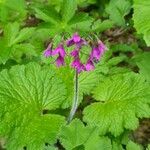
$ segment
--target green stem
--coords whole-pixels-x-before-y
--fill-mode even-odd
[[[78,105],[78,73],[76,70],[74,81],[74,94],[73,101],[71,109],[70,114],[68,118],[68,122],[69,124],[72,120],[76,112]]]

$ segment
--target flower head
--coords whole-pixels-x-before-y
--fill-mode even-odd
[[[74,34],[71,38],[66,41],[66,46],[69,47],[73,45],[74,45],[74,50],[71,51],[70,54],[73,58],[71,65],[72,68],[76,69],[77,72],[80,73],[83,71],[90,71],[95,69],[95,68],[94,64],[99,61],[101,57],[106,49],[106,47],[99,39],[96,45],[90,45],[92,48],[86,63],[85,64],[81,62],[80,55],[80,54],[82,50],[82,46],[87,45],[88,43],[85,39],[80,37],[78,33],[74,33]],[[44,55],[45,57],[54,56],[56,55],[57,57],[55,61],[56,62],[56,66],[59,67],[65,65],[65,62],[66,52],[64,48],[64,46],[61,42],[53,51],[52,48],[52,44],[50,43],[47,48],[44,52]]]
[[[93,61],[90,59],[89,59],[86,64],[85,66],[86,70],[86,71],[90,71],[95,69],[95,67]]]
[[[59,56],[58,56],[56,60],[56,63],[57,67],[63,66],[65,64],[64,59],[63,57]]]
[[[98,61],[99,61],[101,57],[106,49],[105,45],[100,41],[98,42],[98,46],[92,48],[92,52],[91,53],[90,58],[94,60],[94,59]]]

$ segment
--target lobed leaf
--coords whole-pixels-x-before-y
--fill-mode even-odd
[[[48,110],[53,110],[59,107],[63,102],[65,98],[65,88],[61,81],[55,75],[54,70],[48,67],[42,67],[35,63],[30,63],[26,65],[16,66],[13,67],[9,70],[3,70],[0,74],[0,122],[1,120],[0,129],[0,135],[6,138],[7,144],[6,148],[9,150],[19,150],[26,146],[30,150],[42,150],[46,143],[54,144],[55,141],[60,129],[64,122],[64,117],[59,115],[53,114],[45,114],[44,112]]]
[[[124,130],[125,129],[123,128],[132,130],[135,129],[138,125],[138,118],[146,117],[150,117],[150,109],[148,104],[150,103],[149,98],[150,94],[148,88],[148,86],[140,75],[132,73],[129,73],[125,74],[116,75],[109,77],[105,78],[105,80],[98,84],[98,86],[94,89],[93,93],[93,97],[98,101],[101,101],[91,104],[92,105],[86,107],[84,111],[84,121],[90,124],[98,126],[100,134],[105,134],[109,132],[116,136],[120,135]]]
[[[130,12],[131,6],[131,5],[130,1],[126,0],[111,0],[109,4],[106,8],[106,12],[110,15],[110,19],[117,25],[120,26],[125,26],[125,18],[124,20],[125,15],[126,15]]]
[[[68,23],[75,14],[76,9],[77,11],[77,5],[76,0],[63,0],[61,11],[62,20],[67,23],[67,21]]]
[[[84,125],[80,120],[76,119],[72,121],[70,125],[68,125],[64,126],[60,133],[60,140],[62,144],[66,150],[75,150],[79,149],[90,150],[92,149],[97,150],[101,149],[102,150],[111,150],[111,144],[110,140],[106,137],[101,137],[98,135],[97,128],[93,127],[86,126],[86,128]]]
[[[139,34],[143,34],[144,35],[144,39],[148,47],[149,45],[150,47],[150,35],[149,37],[150,33],[150,15],[149,17],[150,11],[150,1],[148,0],[141,0],[143,1],[138,0],[134,0],[134,6],[133,4],[134,11],[133,18],[134,22],[134,26]]]

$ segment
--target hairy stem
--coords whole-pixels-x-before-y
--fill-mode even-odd
[[[69,124],[72,120],[76,112],[78,104],[78,92],[79,94],[78,89],[78,73],[76,70],[74,81],[74,94],[73,101],[71,109],[70,114],[68,118],[68,122]]]

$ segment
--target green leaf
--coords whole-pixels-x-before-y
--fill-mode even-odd
[[[57,134],[58,134],[61,127],[64,123],[64,117],[59,115],[53,114],[43,114],[44,110],[53,110],[59,107],[63,102],[65,98],[65,88],[59,78],[57,78],[52,68],[46,67],[42,67],[35,63],[30,63],[26,65],[16,66],[12,67],[10,70],[3,70],[0,74],[0,123],[1,121],[0,128],[0,137],[6,137],[7,144],[6,148],[9,150],[16,149],[14,150],[19,150],[26,146],[28,150],[40,150],[44,149],[45,143],[54,144],[56,141]]]
[[[43,149],[46,150],[57,150],[59,149],[53,146],[47,146]]]
[[[29,39],[32,35],[35,30],[35,28],[31,27],[29,28],[24,28],[21,30],[20,30],[19,34],[15,39],[13,42],[13,44],[19,43]]]
[[[150,47],[150,35],[149,37],[150,33],[150,8],[149,10],[150,5],[150,1],[148,0],[141,0],[143,1],[138,0],[134,0],[134,6],[133,4],[134,11],[133,18],[134,22],[134,26],[139,34],[143,34],[144,35],[144,39],[148,47],[149,45]]]
[[[6,41],[5,41],[2,39],[0,39],[0,64],[3,63],[4,65],[9,58],[11,50],[11,48],[7,47],[7,45]]]
[[[0,52],[1,50],[0,57],[0,63],[1,63],[5,64],[6,62],[9,58],[16,59],[16,61],[20,60],[23,54],[35,56],[36,54],[34,47],[34,46],[28,43],[27,42],[31,36],[32,36],[35,29],[33,28],[24,28],[21,30],[20,31],[19,24],[20,23],[15,22],[14,23],[10,23],[5,26],[4,31],[4,35],[5,36],[1,37],[0,44]]]
[[[43,21],[52,23],[53,24],[58,24],[59,21],[60,23],[60,17],[58,13],[56,12],[58,11],[54,11],[56,10],[51,7],[47,7],[45,6],[42,8],[34,8],[34,9],[36,13],[36,17],[43,20]]]
[[[19,11],[20,13],[24,13],[26,7],[26,3],[25,0],[10,0],[12,1],[8,0],[5,0],[5,5],[13,10]]]
[[[115,76],[108,77],[99,84],[98,85],[93,91],[93,96],[97,101],[101,101],[91,104],[92,105],[86,107],[83,113],[84,113],[84,121],[90,124],[98,126],[100,135],[101,134],[105,134],[109,132],[116,136],[120,135],[124,130],[124,128],[134,130],[138,125],[138,118],[146,117],[150,117],[150,111],[148,103],[150,103],[149,98],[146,97],[150,95],[149,89],[148,91],[148,86],[140,75],[132,73],[126,73],[128,74],[113,75]]]
[[[16,20],[14,21],[20,20],[18,21],[22,20],[21,21],[25,19],[26,15],[27,15],[26,4],[25,0],[3,0],[2,4],[1,2],[0,5],[0,21],[1,19],[2,23],[6,23],[7,25],[8,21],[12,21]]]
[[[18,44],[14,45],[11,51],[11,55],[10,58],[16,60],[14,61],[21,62],[22,61],[22,57],[23,55],[27,57],[25,58],[31,59],[34,57],[32,56],[37,56],[37,52],[35,51],[35,47],[29,43],[24,43],[26,44]]]
[[[81,31],[89,31],[91,28],[92,23],[93,19],[94,18],[92,18],[86,13],[79,13],[75,15],[74,16],[71,20],[70,20],[68,24],[70,28],[75,29],[73,30],[77,30],[77,29]]]
[[[112,150],[124,150],[121,144],[118,142],[114,140],[112,142]]]
[[[76,119],[72,121],[70,125],[64,126],[60,133],[60,140],[62,144],[66,150],[81,150],[81,147],[86,150],[90,150],[92,149],[97,150],[101,149],[102,150],[111,150],[111,144],[110,140],[106,137],[101,137],[98,135],[97,128],[93,127],[84,126],[84,125],[80,120]]]
[[[126,67],[119,67],[119,64],[126,62],[127,64],[129,61],[129,59],[126,55],[122,54],[118,55],[120,56],[115,56],[114,58],[113,53],[114,49],[111,48],[110,50],[106,51],[101,59],[101,61],[96,65],[96,69],[95,69],[99,78],[100,82],[101,80],[102,82],[105,77],[113,75],[118,74],[126,73],[131,71],[131,69]],[[120,49],[122,47],[121,45]]]
[[[136,47],[135,49],[135,45],[121,44],[114,44],[116,45],[112,45],[111,48],[113,51],[114,52],[132,52],[137,51],[135,50],[139,48]]]
[[[77,5],[76,0],[63,0],[62,6],[61,10],[62,20],[63,21],[67,23],[68,23],[75,14],[75,12],[77,9]]]
[[[125,18],[124,20],[125,15],[126,15],[130,12],[131,6],[130,2],[127,0],[111,0],[109,4],[106,8],[106,12],[110,15],[110,19],[113,21],[114,21],[115,24],[119,26],[125,26]]]
[[[107,65],[109,67],[115,66],[116,65],[126,60],[128,60],[128,57],[124,55],[120,56],[117,56],[112,58],[108,60]]]
[[[137,58],[136,62],[140,70],[139,71],[142,76],[150,83],[150,66],[149,68],[150,64],[150,60],[149,62],[150,57],[150,53],[146,52],[144,53]]]
[[[150,144],[149,144],[146,150],[150,150]]]
[[[97,75],[95,71],[90,71],[92,72],[84,72],[79,75],[79,88],[81,89],[79,89],[82,93],[86,94],[90,94],[92,89],[95,87],[98,81],[98,79]]]
[[[12,46],[15,44],[26,41],[27,40],[31,37],[35,29],[36,28],[30,27],[32,28],[23,28],[21,31],[19,28],[19,23],[15,22],[13,23],[9,23],[4,29],[4,38],[7,43],[7,46],[11,47]]]
[[[131,141],[129,141],[129,143],[127,145],[127,150],[142,150],[140,146],[137,144]]]
[[[113,27],[113,22],[110,20],[104,20],[102,23],[100,19],[95,22],[94,23],[92,27],[92,29],[93,31],[102,32]]]
[[[13,23],[9,23],[4,29],[4,39],[6,40],[7,44],[9,47],[13,45],[14,39],[15,41],[17,34],[18,36],[19,30],[19,23],[15,22]]]

